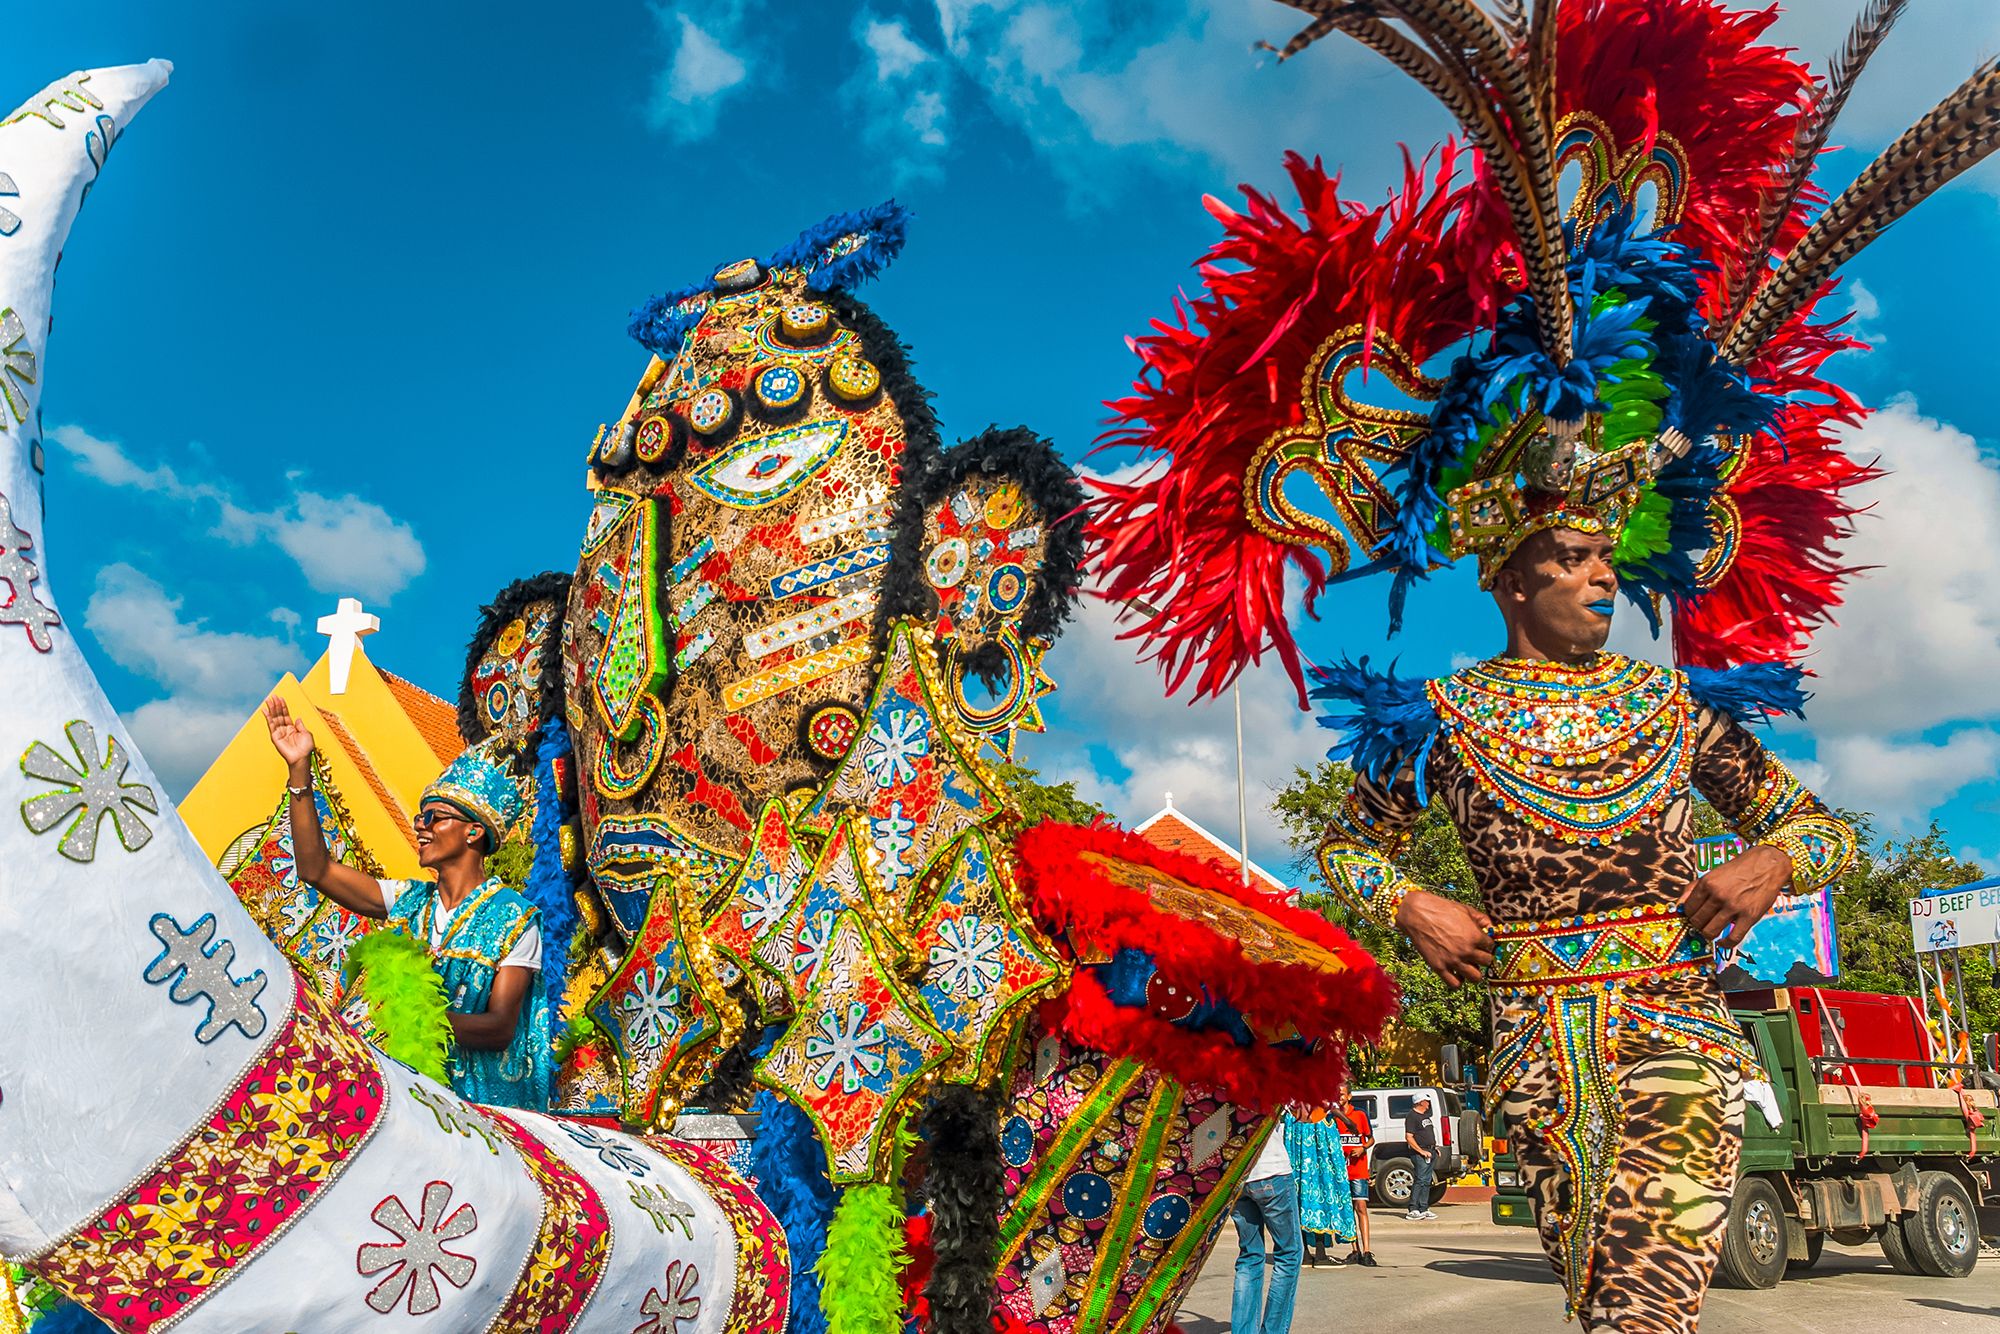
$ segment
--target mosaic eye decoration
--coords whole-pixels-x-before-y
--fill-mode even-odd
[[[726,391],[712,386],[699,394],[688,404],[687,417],[690,427],[698,434],[708,439],[718,438],[733,425],[737,414],[736,400]]]
[[[719,290],[726,292],[737,292],[756,287],[765,280],[765,272],[762,265],[754,258],[746,258],[720,267],[713,274],[712,283]]]
[[[989,604],[995,612],[1005,615],[1013,613],[1020,605],[1027,593],[1028,582],[1024,571],[1020,565],[1006,564],[994,570],[987,580],[987,594]]]
[[[640,423],[636,436],[636,452],[639,459],[646,464],[658,464],[669,452],[673,443],[673,424],[669,419],[657,415],[646,418]]]
[[[969,560],[969,545],[963,537],[950,537],[939,543],[931,549],[926,561],[926,571],[930,582],[934,587],[942,589],[956,587],[965,577]]]
[[[784,499],[826,467],[845,441],[851,429],[845,420],[815,421],[741,441],[696,470],[690,478],[695,487],[718,503],[735,508],[760,509]]]
[[[881,388],[880,371],[870,362],[858,356],[844,355],[835,359],[827,371],[828,387],[837,400],[852,405],[866,404]]]
[[[827,307],[818,303],[801,303],[786,307],[779,316],[779,333],[786,341],[803,346],[819,343],[826,338],[832,327],[831,314]]]
[[[809,715],[805,731],[808,746],[816,755],[829,760],[840,760],[850,751],[861,729],[856,711],[844,705],[826,705]]]

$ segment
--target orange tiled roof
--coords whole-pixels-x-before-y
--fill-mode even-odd
[[[1240,873],[1240,864],[1234,851],[1218,843],[1181,816],[1178,811],[1170,808],[1156,816],[1137,832],[1141,838],[1156,847],[1190,856],[1228,873]],[[1286,893],[1287,887],[1253,864],[1251,871],[1253,880],[1274,891]]]
[[[402,808],[391,793],[364,751],[360,747],[343,720],[337,713],[322,708],[318,711],[332,729],[345,754],[362,774],[370,789],[383,808],[395,818],[398,828],[413,852],[417,850],[416,836],[410,822],[410,813]]]
[[[399,705],[417,728],[424,741],[441,762],[447,764],[463,751],[464,743],[459,733],[455,706],[393,673],[377,668],[379,673]]]

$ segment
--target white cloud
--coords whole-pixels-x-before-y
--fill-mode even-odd
[[[289,513],[269,517],[267,531],[270,539],[294,559],[312,587],[323,592],[351,592],[364,597],[386,598],[407,585],[425,569],[425,553],[410,527],[394,518],[380,506],[351,495],[335,497],[300,491]]]
[[[1072,203],[1104,205],[1143,173],[1165,169],[1213,188],[1240,180],[1273,183],[1285,148],[1322,153],[1347,168],[1350,191],[1357,198],[1393,181],[1399,144],[1429,145],[1450,131],[1451,121],[1430,96],[1356,40],[1334,33],[1282,66],[1259,43],[1281,47],[1309,18],[1284,6],[1250,0],[1127,0],[1123,3],[1060,4],[1052,0],[932,0],[943,46],[999,118],[1017,128],[1062,176]],[[1839,153],[1825,168],[1834,179],[1847,177],[2000,48],[2000,7],[1987,0],[1926,0],[1906,14],[1863,78],[1834,134]],[[1822,72],[1863,1],[1789,5],[1765,40],[1793,47]],[[1990,161],[1971,174],[1985,189],[2000,190],[2000,167]]]
[[[1903,397],[1846,434],[1842,447],[1862,459],[1878,458],[1887,476],[1853,494],[1868,510],[1855,518],[1855,534],[1840,550],[1843,563],[1864,568],[1849,583],[1835,624],[1820,629],[1806,663],[1814,673],[1808,727],[1783,727],[1792,738],[1810,734],[1816,741],[1816,759],[1793,765],[1801,779],[1836,803],[1872,812],[1891,833],[1921,830],[1939,805],[2000,773],[2000,733],[1980,724],[2000,718],[2000,697],[1993,688],[1995,666],[2000,664],[2000,466],[1964,431],[1920,414],[1914,401]]]
[[[182,800],[235,736],[255,706],[255,700],[241,705],[220,704],[193,698],[171,697],[152,701],[120,713],[136,745],[173,800]]]
[[[1920,0],[1910,5],[1859,80],[1834,131],[1834,143],[1884,143],[1900,133],[2000,49],[2000,10],[1988,0]],[[1864,2],[1816,2],[1786,5],[1764,40],[1791,47],[1823,76]]]
[[[1136,4],[1067,6],[1032,0],[934,0],[945,50],[982,94],[994,115],[1019,130],[1063,178],[1072,203],[1103,204],[1136,180],[1165,169],[1213,189],[1241,180],[1274,183],[1286,148],[1328,152],[1352,168],[1359,195],[1391,182],[1400,165],[1398,142],[1429,143],[1449,132],[1450,119],[1427,94],[1372,53],[1347,38],[1323,41],[1282,67],[1256,44],[1282,45],[1307,19],[1278,5],[1176,0],[1139,0]],[[1340,135],[1330,128],[1358,123],[1388,126],[1380,135]]]
[[[684,143],[702,139],[714,131],[727,98],[749,86],[751,70],[744,56],[745,5],[739,2],[702,6],[700,23],[687,13],[656,5],[652,12],[670,54],[664,67],[655,76],[646,112],[649,127]]]
[[[863,45],[874,57],[874,75],[881,79],[894,79],[915,71],[933,62],[937,57],[913,39],[906,24],[900,18],[883,20],[864,13],[859,22],[859,38]]]
[[[124,715],[149,763],[177,797],[191,787],[239,728],[268,683],[295,667],[298,651],[289,640],[209,630],[202,621],[183,617],[183,602],[148,574],[119,562],[101,569],[85,611],[85,625],[113,662],[173,692],[166,698],[149,701]]]
[[[1879,349],[1887,343],[1887,334],[1876,322],[1883,312],[1880,298],[1859,278],[1850,278],[1844,282],[1840,290],[1844,292],[1850,304],[1851,318],[1842,331],[1872,348]]]
[[[1879,317],[1881,313],[1881,305],[1879,299],[1865,284],[1858,280],[1847,283],[1845,290],[1850,302],[1855,322],[1859,324],[1871,321]]]
[[[1166,697],[1156,665],[1137,661],[1135,642],[1116,638],[1121,628],[1109,604],[1088,595],[1049,658],[1048,669],[1061,688],[1056,698],[1064,722],[1054,722],[1048,735],[1023,737],[1023,759],[1050,781],[1076,781],[1080,794],[1103,805],[1128,827],[1158,811],[1170,791],[1175,805],[1229,843],[1238,840],[1234,706],[1229,696],[1196,704]],[[1268,662],[1243,674],[1241,689],[1250,857],[1284,879],[1292,856],[1269,806],[1277,790],[1290,781],[1295,767],[1316,765],[1336,738],[1300,709],[1282,669]],[[1093,740],[1105,749],[1123,778],[1108,777],[1088,747]]]
[[[884,19],[864,10],[856,20],[853,34],[864,56],[841,91],[842,100],[857,113],[859,129],[875,156],[888,164],[892,179],[900,186],[915,180],[936,180],[942,177],[944,160],[951,143],[951,66],[914,36],[903,18]]]
[[[377,504],[352,494],[333,496],[295,487],[287,504],[265,511],[245,507],[226,489],[210,482],[187,482],[167,463],[148,468],[135,461],[120,444],[98,438],[77,426],[65,424],[48,433],[86,476],[117,488],[154,494],[186,506],[213,506],[216,517],[209,534],[238,546],[267,541],[291,557],[314,590],[386,601],[425,570],[426,555],[411,526]]]
[[[1811,721],[1820,735],[1909,735],[1944,724],[2000,717],[1993,676],[2000,661],[2000,469],[1963,430],[1921,415],[1911,399],[1898,399],[1847,436],[1843,447],[1862,459],[1879,456],[1887,476],[1853,494],[1871,508],[1855,518],[1855,534],[1841,551],[1845,563],[1869,568],[1850,581],[1836,624],[1819,631],[1808,664],[1816,674]]]
[[[1818,748],[1818,764],[1824,783],[1822,795],[1838,806],[1873,812],[1888,832],[1909,834],[1926,826],[1934,807],[1968,785],[1993,777],[2000,760],[2000,734],[1988,729],[1968,729],[1954,733],[1941,743],[1901,742],[1873,736],[1859,735],[1825,739]]]

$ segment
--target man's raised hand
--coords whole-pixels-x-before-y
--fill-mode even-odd
[[[1477,980],[1496,957],[1491,934],[1492,920],[1484,913],[1448,897],[1428,891],[1416,890],[1404,897],[1396,916],[1396,926],[1410,938],[1427,965],[1431,967],[1450,989]]]
[[[314,747],[314,740],[309,730],[293,718],[285,701],[276,695],[268,698],[263,707],[263,712],[273,745],[289,767],[294,768],[307,763]]]

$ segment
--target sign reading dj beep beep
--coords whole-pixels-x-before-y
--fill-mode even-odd
[[[1909,904],[1915,949],[1918,953],[2000,944],[2000,879],[1915,899]]]

